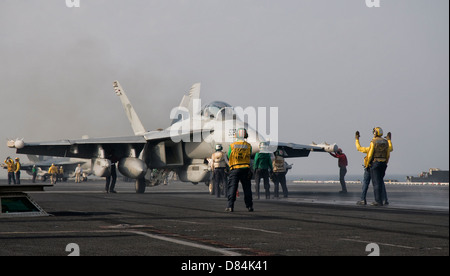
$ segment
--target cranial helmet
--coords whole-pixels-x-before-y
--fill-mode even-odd
[[[217,151],[221,151],[223,148],[221,144],[217,144],[215,147],[216,152]]]
[[[381,127],[375,127],[373,130],[373,132],[374,136],[379,137],[381,137],[383,135],[383,131]]]
[[[239,139],[249,138],[248,137],[248,133],[246,129],[244,128],[240,128],[236,130],[235,137]]]

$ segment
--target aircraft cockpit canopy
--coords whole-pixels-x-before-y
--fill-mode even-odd
[[[202,112],[202,116],[211,119],[221,118],[222,120],[235,118],[235,113],[232,106],[227,103],[220,101],[215,101],[203,107]]]

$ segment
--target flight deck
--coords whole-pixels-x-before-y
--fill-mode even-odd
[[[254,212],[248,212],[244,205],[242,189],[233,213],[225,213],[226,199],[210,195],[207,187],[203,184],[194,185],[177,181],[147,189],[144,194],[136,194],[133,182],[118,181],[115,194],[104,193],[104,180],[90,181],[81,183],[65,182],[56,184],[41,191],[27,192],[49,216],[31,217],[0,217],[0,256],[65,256],[69,255],[92,256],[223,256],[227,257],[240,256],[263,258],[270,256],[366,256],[370,254],[385,256],[425,256],[432,255],[449,256],[449,193],[448,186],[420,186],[386,185],[391,205],[380,207],[356,205],[362,184],[347,184],[348,194],[339,195],[339,184],[307,184],[288,182],[289,198],[254,200]],[[368,202],[374,196],[369,189]],[[5,180],[0,180],[0,185],[5,185]]]

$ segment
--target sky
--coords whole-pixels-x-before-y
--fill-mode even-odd
[[[360,130],[362,146],[369,146],[373,128],[377,126],[392,134],[393,147],[387,174],[416,175],[431,168],[449,169],[449,0],[379,0],[380,7],[369,7],[364,0],[80,0],[80,7],[68,7],[65,0],[1,0],[0,6],[0,108],[2,115],[0,158],[16,157],[15,151],[6,147],[7,138],[24,138],[26,142],[51,141],[61,139],[76,139],[86,135],[90,137],[132,136],[132,130],[112,87],[113,80],[119,80],[147,130],[169,127],[171,111],[194,83],[201,82],[202,104],[219,99],[237,107],[278,107],[278,136],[280,141],[304,144],[325,142],[338,144],[349,158],[348,174],[362,174],[363,154],[356,151],[354,140],[355,131]],[[312,152],[308,158],[288,159],[293,166],[292,174],[301,175],[321,174],[338,176],[337,160],[326,153]],[[7,176],[3,170],[0,177]]]

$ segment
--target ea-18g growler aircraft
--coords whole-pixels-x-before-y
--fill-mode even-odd
[[[246,128],[248,133],[248,141],[252,146],[252,155],[259,151],[260,142],[267,142],[271,151],[282,149],[285,158],[308,156],[311,151],[326,152],[334,152],[338,148],[336,144],[317,144],[305,145],[290,143],[282,143],[266,139],[263,135],[239,117],[239,110],[224,102],[216,101],[202,107],[200,97],[200,83],[194,84],[187,95],[184,95],[179,106],[171,110],[170,117],[173,121],[168,128],[151,131],[146,131],[119,82],[114,80],[113,86],[115,93],[120,99],[133,129],[134,136],[110,138],[93,138],[29,143],[22,140],[8,141],[8,146],[16,149],[17,154],[28,154],[67,157],[91,159],[93,174],[100,177],[109,176],[111,162],[117,162],[120,173],[129,178],[136,180],[136,193],[144,193],[146,187],[151,185],[152,175],[166,172],[171,169],[177,173],[181,181],[194,183],[209,182],[210,172],[206,159],[210,158],[215,149],[215,144],[221,144],[226,150],[234,140],[234,134],[238,128]]]

